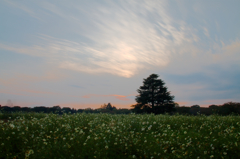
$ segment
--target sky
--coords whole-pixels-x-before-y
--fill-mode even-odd
[[[204,108],[214,103],[218,105],[228,102],[240,102],[240,17],[240,0],[204,0],[200,1],[182,0],[93,0],[84,1],[68,0],[27,0],[23,1],[7,0],[0,0],[0,105],[28,107],[43,106],[51,107],[56,105],[78,109],[89,108],[98,108],[105,103],[110,103],[118,108],[131,108],[131,104],[136,104],[135,99],[139,87],[143,85],[143,79],[153,73],[158,74],[159,78],[163,80],[177,103],[181,106],[189,106],[197,104]]]

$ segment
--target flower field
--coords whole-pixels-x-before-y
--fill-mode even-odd
[[[221,158],[240,158],[240,116],[188,116],[176,115],[172,116],[168,115],[137,115],[133,114],[129,115],[89,114],[82,113],[82,114],[69,115],[65,114],[62,116],[51,114],[42,115],[32,114],[31,118],[26,118],[23,114],[7,121],[0,120],[0,159],[20,159],[28,158],[34,159],[45,158],[58,159],[75,158],[92,159],[96,158],[103,159],[112,158],[117,159],[134,158],[165,159],[184,158],[188,159]]]

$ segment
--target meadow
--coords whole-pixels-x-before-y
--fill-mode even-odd
[[[106,159],[110,158],[119,159],[127,158],[148,159],[169,159],[182,158],[186,159],[225,158],[240,158],[240,116],[216,116],[218,115],[207,116],[197,115],[199,116],[167,115],[137,115],[133,114],[125,115],[95,114],[65,114],[61,116],[54,114],[48,114],[34,113],[30,114],[24,113],[14,113],[9,116],[7,120],[0,120],[0,159],[35,159],[40,158],[63,159],[70,158],[93,159]],[[0,119],[6,118],[3,113],[0,113]]]

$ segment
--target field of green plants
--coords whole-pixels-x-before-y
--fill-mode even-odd
[[[240,116],[188,116],[176,115],[172,116],[168,115],[134,115],[136,114],[124,115],[96,114],[77,114],[71,115],[65,114],[61,116],[54,114],[39,114],[35,113],[30,115],[18,113],[7,118],[9,120],[0,120],[0,159],[20,159],[28,158],[34,159],[45,158],[58,159],[75,158],[92,159],[96,158],[101,159],[106,159],[111,158],[116,159],[131,158],[168,159],[182,158],[186,159],[225,158],[240,158]],[[3,119],[4,114],[1,112],[0,117]]]

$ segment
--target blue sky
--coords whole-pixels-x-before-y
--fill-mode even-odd
[[[203,106],[214,104],[222,104],[229,101],[240,102],[240,15],[240,1],[236,0],[222,1],[191,1],[187,0],[171,1],[107,1],[98,0],[82,1],[50,0],[21,1],[1,0],[0,6],[0,105],[6,105],[11,99],[12,105],[29,106],[37,106],[41,105],[48,106],[60,105],[61,107],[84,108],[96,108],[105,103],[111,103],[119,108],[128,108],[135,103],[136,90],[142,85],[143,79],[154,73],[158,74],[175,97],[175,101],[181,105],[190,106],[196,104]]]

